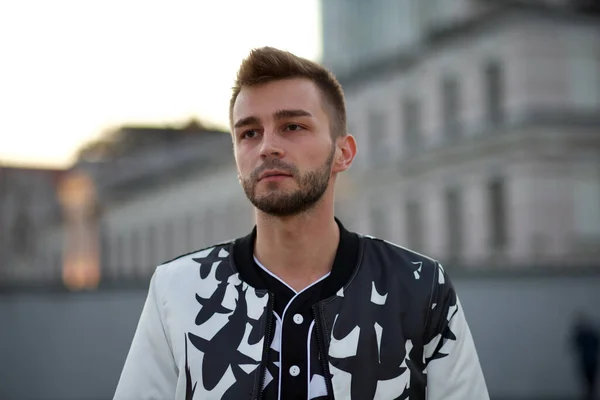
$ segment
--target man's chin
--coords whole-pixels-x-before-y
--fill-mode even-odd
[[[278,184],[275,188],[270,185],[265,185],[262,187],[255,187],[253,195],[254,199],[261,201],[266,201],[271,200],[276,202],[284,200],[286,198],[292,197],[298,192],[298,188],[287,188],[282,185]]]
[[[259,210],[266,214],[279,217],[283,217],[296,215],[306,210],[306,204],[300,204],[297,202],[292,200],[289,195],[277,196],[270,195],[268,196],[256,197],[251,200],[252,204]]]
[[[307,209],[303,207],[299,208],[292,208],[280,207],[273,205],[266,206],[261,204],[259,208],[258,205],[256,208],[263,213],[272,217],[283,218],[289,217],[293,217],[301,214],[307,210]]]
[[[289,199],[290,197],[288,193],[287,197],[283,192],[282,194],[275,196],[271,194],[263,196],[256,196],[252,199],[252,203],[258,207],[256,208],[284,208],[290,203]]]

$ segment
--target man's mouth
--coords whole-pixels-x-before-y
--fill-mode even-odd
[[[277,179],[281,179],[286,178],[292,176],[290,174],[282,171],[264,171],[259,177],[259,181],[267,179],[272,180]]]

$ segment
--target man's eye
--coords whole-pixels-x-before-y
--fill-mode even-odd
[[[255,130],[249,130],[245,132],[241,135],[242,139],[251,139],[255,137],[257,133],[256,132]]]
[[[286,131],[297,131],[303,129],[303,127],[297,124],[287,124],[285,128]]]

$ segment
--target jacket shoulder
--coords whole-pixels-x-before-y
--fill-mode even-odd
[[[219,270],[219,275],[227,274],[228,276],[234,272],[229,267],[229,259],[230,251],[233,241],[229,241],[216,244],[178,256],[168,261],[164,262],[157,267],[155,273],[157,279],[170,281],[182,279],[189,279],[193,273],[196,276],[199,268],[201,276],[205,270],[207,275],[215,267],[219,266],[219,269],[215,268],[215,272]]]
[[[229,255],[230,248],[233,243],[233,239],[229,241],[223,242],[180,255],[170,260],[164,262],[158,265],[167,267],[187,262],[196,259],[202,259],[208,261],[212,260],[216,261],[225,258]]]
[[[376,258],[378,264],[386,268],[397,269],[401,269],[414,275],[426,273],[434,274],[439,264],[438,260],[410,249],[389,241],[366,235],[362,235],[360,239],[364,241],[365,253],[367,257],[371,256]]]

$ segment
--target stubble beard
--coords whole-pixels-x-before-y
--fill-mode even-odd
[[[328,187],[336,147],[332,145],[332,150],[324,164],[316,170],[301,174],[295,166],[287,164],[276,158],[268,159],[247,178],[243,178],[241,182],[245,194],[254,207],[268,215],[279,217],[295,216],[309,211],[322,198]],[[268,193],[260,196],[256,196],[256,188],[258,184],[258,176],[264,171],[269,169],[276,169],[290,174],[292,179],[296,181],[299,187],[294,191],[279,190],[280,182],[267,182]]]

